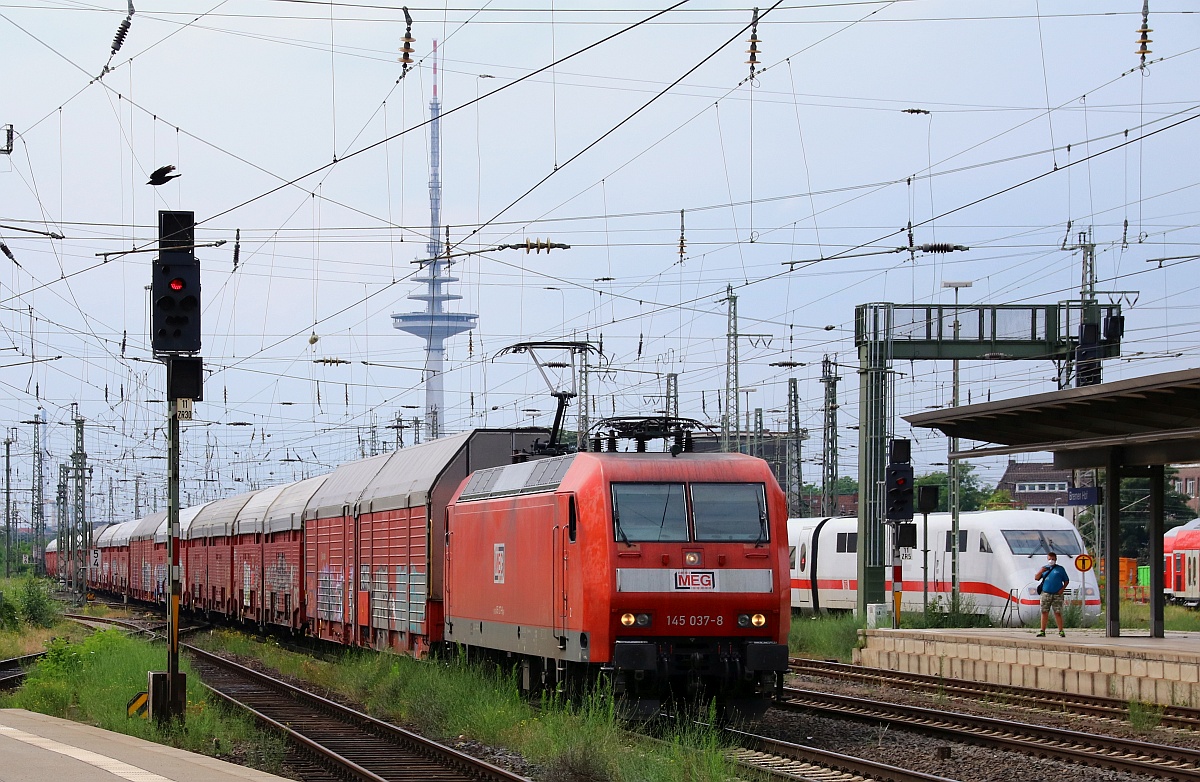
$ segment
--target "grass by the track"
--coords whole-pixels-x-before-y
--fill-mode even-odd
[[[793,614],[789,643],[792,655],[849,662],[859,641],[858,633],[865,625],[850,613],[816,615]],[[989,625],[964,616],[962,622],[957,622],[952,615],[933,612],[929,614],[913,613],[902,614],[902,629],[966,627],[985,627]],[[1165,630],[1200,632],[1200,611],[1176,605],[1168,605],[1163,608]],[[1122,601],[1120,606],[1121,628],[1132,630],[1144,630],[1149,628],[1149,605],[1144,603]],[[1086,625],[1082,622],[1078,610],[1067,609],[1065,622],[1068,627],[1102,626],[1103,616]]]
[[[153,721],[127,717],[126,704],[137,692],[147,689],[147,670],[163,670],[166,666],[166,647],[130,637],[115,629],[92,633],[82,640],[70,641],[60,637],[49,642],[46,655],[28,675],[21,688],[10,694],[0,694],[0,707],[25,709],[88,724],[277,773],[284,758],[283,740],[258,729],[251,720],[212,702],[184,660],[180,667],[188,676],[187,711],[184,723],[161,727]]]
[[[191,640],[197,645],[256,659],[268,667],[354,701],[379,718],[418,729],[423,734],[442,740],[470,740],[515,751],[539,767],[538,778],[595,782],[714,782],[738,776],[723,755],[720,734],[701,728],[679,728],[661,744],[630,739],[607,698],[585,698],[580,704],[554,703],[538,711],[520,695],[515,679],[491,668],[461,662],[420,662],[386,653],[346,651],[333,661],[321,660],[232,632],[216,631]]]

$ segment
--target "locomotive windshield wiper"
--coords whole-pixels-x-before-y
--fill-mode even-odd
[[[767,516],[765,510],[762,506],[760,498],[759,503],[759,522],[760,526],[759,535],[755,543],[755,547],[761,547],[765,542],[768,536],[767,525]]]
[[[633,547],[622,527],[618,511],[614,507],[613,517],[614,519],[615,529],[622,542],[629,547]]]

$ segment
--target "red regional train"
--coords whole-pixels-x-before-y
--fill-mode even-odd
[[[516,665],[524,689],[570,685],[600,673],[644,712],[669,697],[704,695],[749,712],[765,704],[786,671],[790,615],[786,500],[765,461],[740,454],[584,452],[546,458],[528,458],[543,431],[478,429],[340,466],[329,474],[180,510],[182,605],[195,612],[306,634],[340,644],[391,650],[417,657],[455,647]],[[165,516],[162,512],[108,527],[95,538],[100,559],[89,563],[89,582],[97,589],[162,604],[167,591]]]

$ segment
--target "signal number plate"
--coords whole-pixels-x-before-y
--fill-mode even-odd
[[[667,615],[667,626],[680,627],[722,627],[725,619],[720,615],[715,616],[709,615]]]

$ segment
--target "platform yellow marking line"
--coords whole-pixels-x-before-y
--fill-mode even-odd
[[[0,737],[10,738],[81,761],[132,782],[173,782],[168,778],[116,759],[23,731],[0,723]]]

